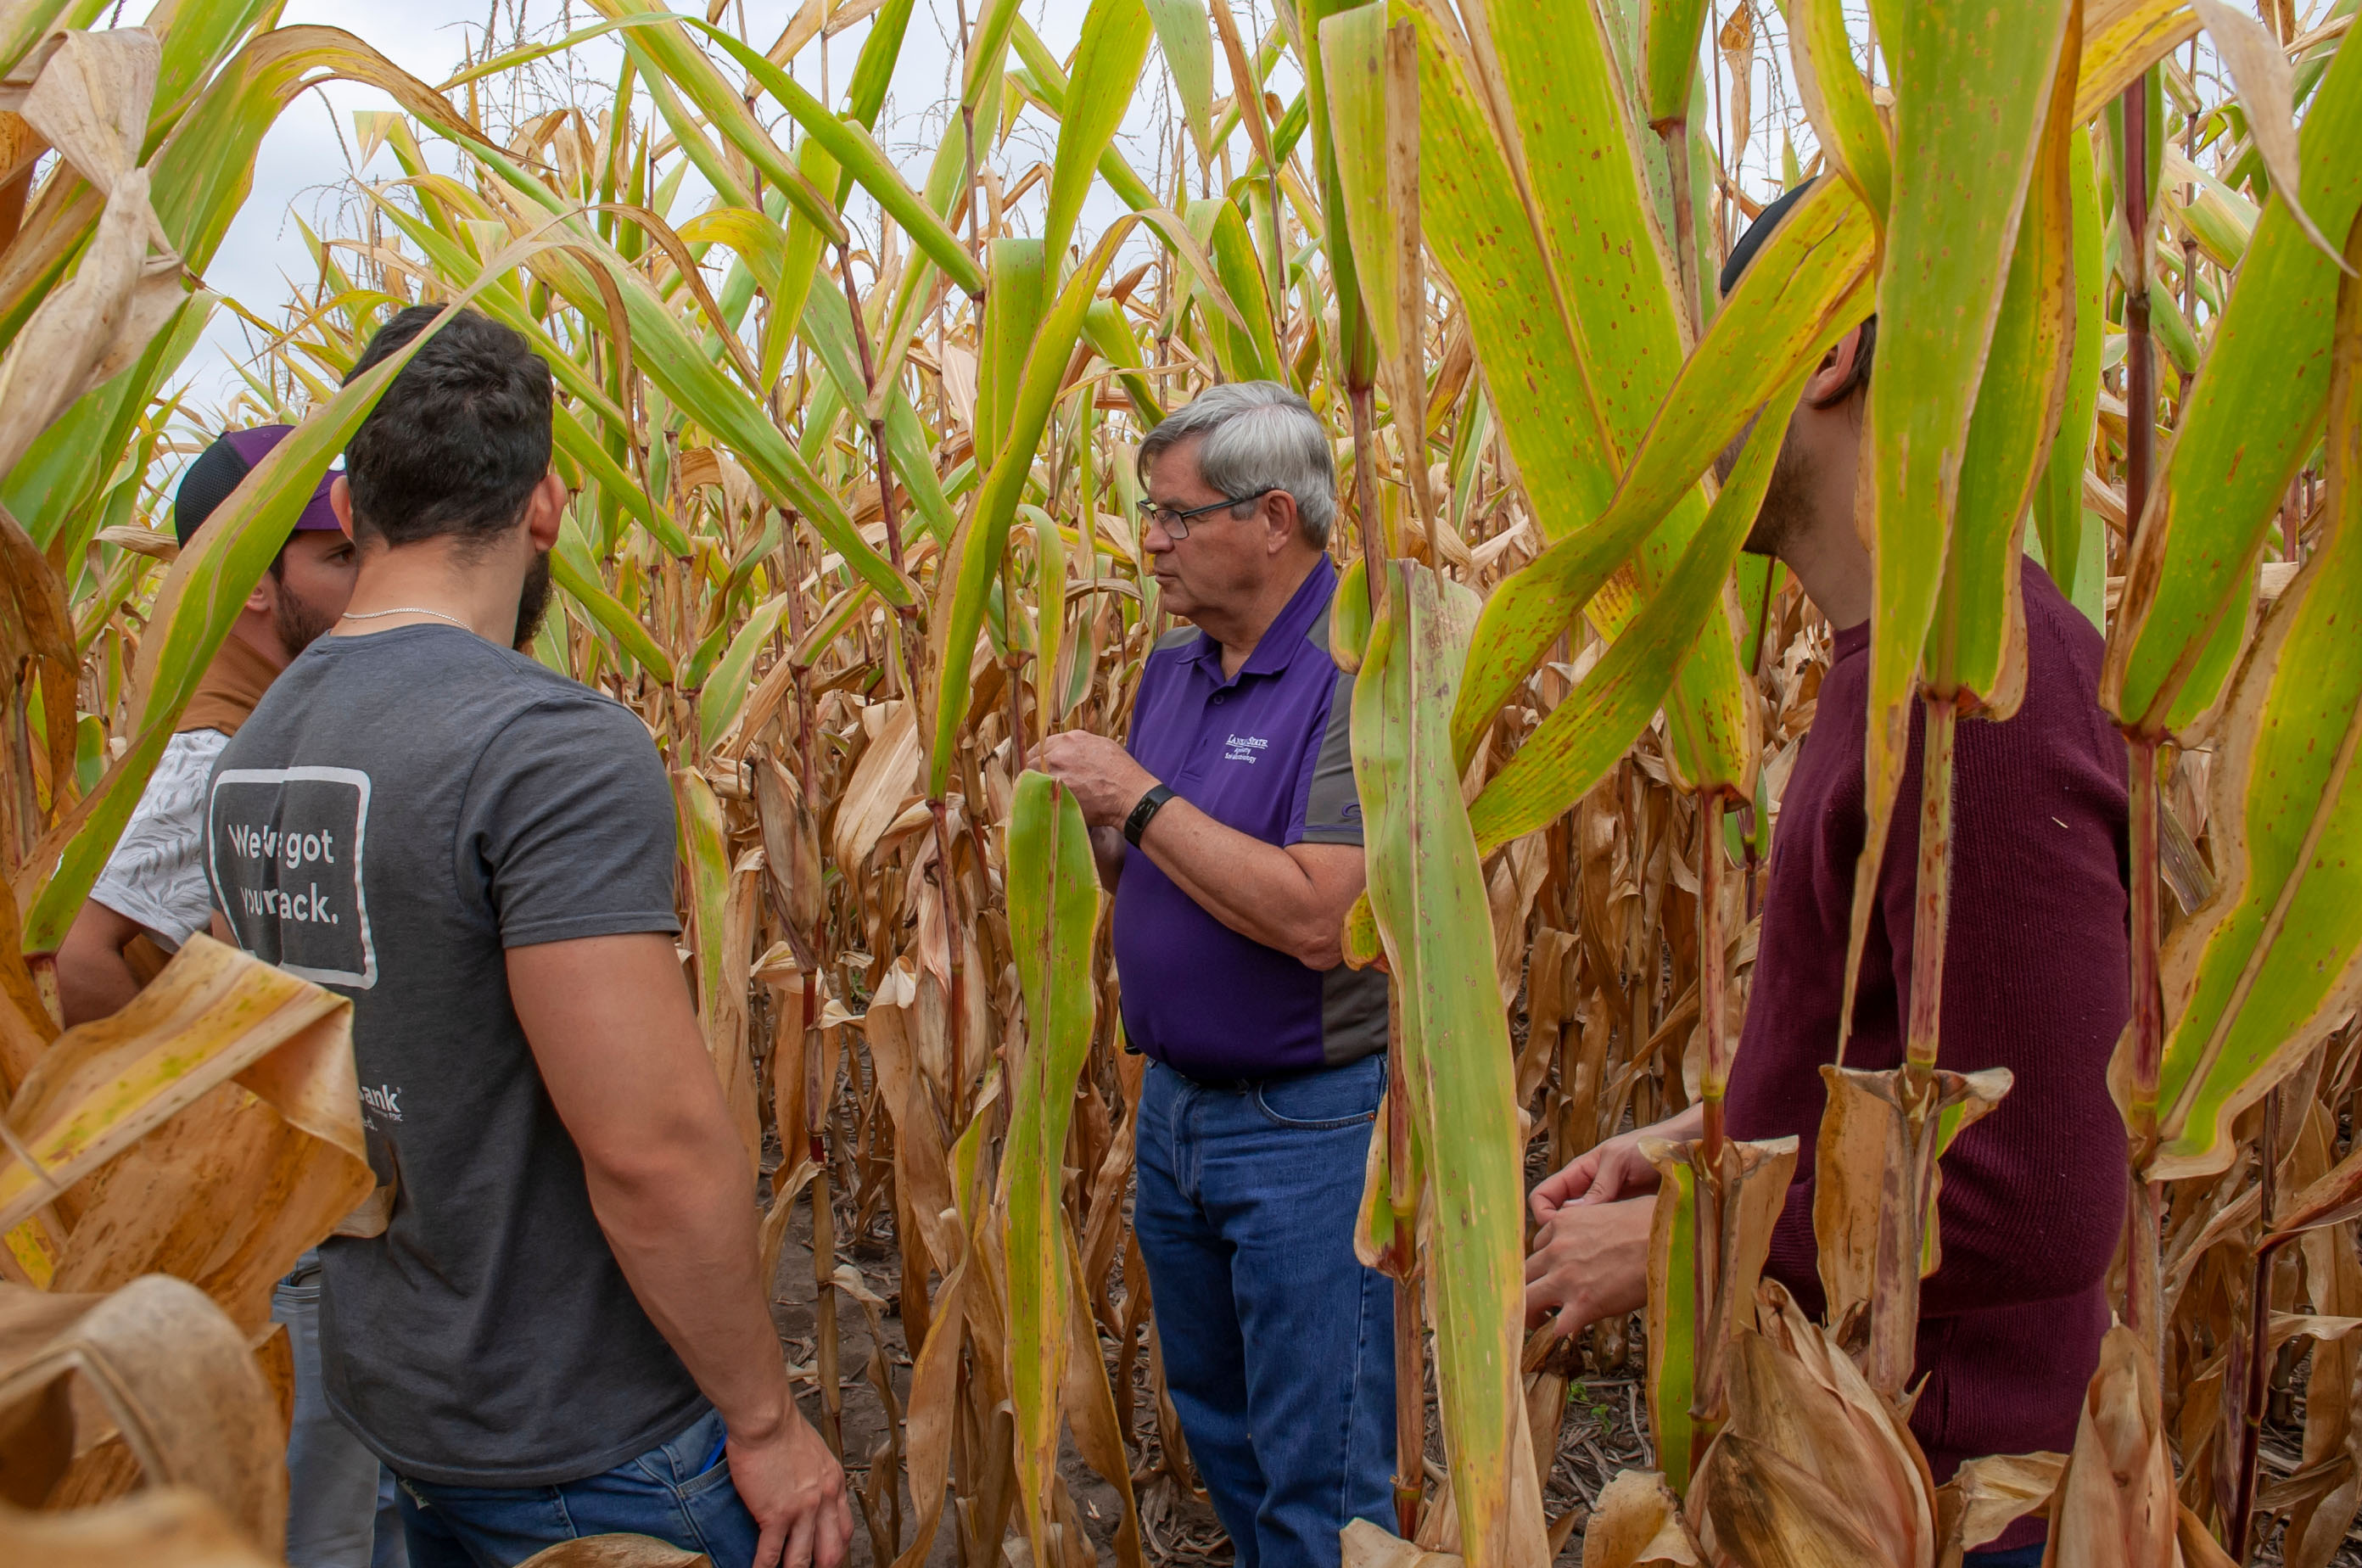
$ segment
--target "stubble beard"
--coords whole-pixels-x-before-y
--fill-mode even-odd
[[[549,606],[552,590],[549,550],[538,551],[521,585],[513,647],[520,652],[528,651],[542,626]]]
[[[337,616],[324,612],[299,595],[282,579],[279,580],[273,613],[274,629],[290,661],[335,625]]]
[[[1809,524],[1816,465],[1794,439],[1793,429],[1784,436],[1754,523],[1741,547],[1745,553],[1779,558],[1788,545]]]

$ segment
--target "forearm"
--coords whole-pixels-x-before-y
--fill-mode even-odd
[[[1697,1140],[1704,1134],[1704,1110],[1702,1102],[1694,1101],[1682,1110],[1651,1125],[1639,1129],[1640,1135],[1660,1138],[1675,1143]]]
[[[125,956],[124,948],[140,929],[126,917],[95,902],[85,902],[56,955],[55,970],[64,1023],[69,1027],[111,1016],[127,1004],[142,988]]]
[[[593,1209],[624,1274],[642,1306],[735,1436],[759,1441],[797,1417],[758,1268],[758,1240],[742,1148],[724,1126],[674,1154],[625,1173],[585,1167]]]
[[[1265,945],[1294,955],[1313,968],[1330,968],[1341,960],[1340,925],[1311,878],[1286,850],[1224,825],[1178,797],[1156,813],[1140,844],[1151,860],[1201,907],[1231,930]]]

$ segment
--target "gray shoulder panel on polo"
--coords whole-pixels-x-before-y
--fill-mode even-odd
[[[1157,652],[1181,648],[1201,635],[1195,625],[1185,623],[1157,638],[1151,651]]]
[[[1385,973],[1374,966],[1358,971],[1341,964],[1322,975],[1322,1051],[1324,1062],[1330,1066],[1342,1066],[1385,1051],[1387,1044],[1388,1015],[1388,979]]]

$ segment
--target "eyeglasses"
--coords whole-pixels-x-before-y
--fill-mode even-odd
[[[1161,526],[1175,542],[1184,541],[1189,536],[1191,520],[1211,513],[1251,503],[1280,488],[1274,485],[1241,497],[1227,497],[1199,507],[1184,510],[1163,507],[1144,499],[1136,503],[1143,525]]]

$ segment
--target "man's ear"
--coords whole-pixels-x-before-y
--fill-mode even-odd
[[[1275,555],[1283,552],[1300,532],[1300,519],[1296,501],[1291,493],[1283,490],[1274,490],[1264,496],[1267,534],[1266,552]]]
[[[332,480],[329,494],[330,506],[341,530],[348,539],[358,543],[355,534],[349,486],[348,477],[340,472]]]
[[[534,549],[545,552],[554,547],[559,534],[566,507],[569,498],[566,483],[554,469],[546,473],[530,494],[525,511],[525,524]]]
[[[273,572],[267,570],[258,579],[241,609],[267,617],[275,616],[279,601],[280,584]]]
[[[1863,335],[1860,325],[1849,330],[1831,347],[1807,381],[1801,400],[1807,406],[1817,409],[1830,407],[1849,392],[1857,381],[1857,364]]]

